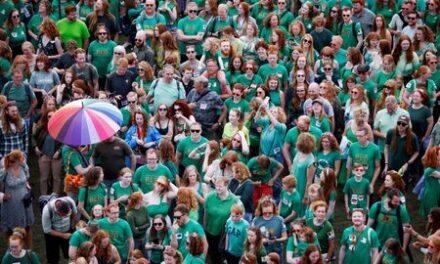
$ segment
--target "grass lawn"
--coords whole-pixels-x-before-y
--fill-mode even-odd
[[[41,216],[38,205],[39,187],[39,173],[37,161],[33,151],[29,159],[29,165],[31,169],[31,185],[36,198],[33,205],[36,222],[33,227],[33,235],[34,249],[40,258],[42,263],[46,263],[44,239],[41,226]],[[426,219],[422,219],[417,213],[420,204],[415,195],[409,192],[406,195],[407,206],[410,213],[411,222],[415,229],[421,234],[425,234],[424,230],[426,223]],[[350,225],[350,222],[346,220],[342,189],[338,188],[338,200],[336,204],[334,225],[336,236],[336,240],[339,241],[341,233],[346,227]],[[0,250],[2,257],[7,248],[7,244],[3,242],[5,239],[3,231],[0,235]],[[412,249],[413,255],[415,259],[414,263],[422,263],[423,255],[414,249]],[[339,243],[336,243],[338,248]],[[408,189],[411,190],[413,186]]]

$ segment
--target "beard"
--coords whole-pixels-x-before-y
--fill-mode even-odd
[[[10,123],[14,123],[17,124],[19,120],[19,116],[18,115],[12,116],[8,114],[8,119]]]

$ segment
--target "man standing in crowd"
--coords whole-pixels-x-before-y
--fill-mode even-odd
[[[99,88],[99,77],[97,69],[91,64],[86,62],[86,52],[83,48],[78,48],[75,52],[75,64],[70,67],[74,72],[77,78],[83,80],[86,84],[90,90],[91,95],[95,95]]]
[[[87,49],[89,44],[89,40],[90,34],[86,25],[84,22],[78,19],[77,8],[69,5],[65,8],[66,18],[62,19],[57,22],[57,26],[60,33],[62,43],[65,45],[69,40],[75,40],[79,48]]]
[[[186,48],[186,53],[187,61],[186,61],[180,65],[180,71],[183,75],[186,65],[188,65],[192,67],[194,73],[194,77],[198,77],[205,69],[207,67],[196,58],[197,54],[201,54],[202,53],[198,53],[196,47],[193,45],[187,45]]]
[[[60,75],[64,74],[65,70],[69,68],[76,63],[75,58],[75,51],[77,50],[78,46],[75,40],[68,40],[65,46],[66,46],[66,52],[63,53],[58,59],[54,66],[54,70]]]
[[[347,164],[347,179],[351,177],[352,169],[353,164],[366,164],[366,171],[363,177],[367,179],[370,183],[370,192],[373,193],[375,184],[379,175],[380,171],[380,163],[381,157],[379,149],[377,145],[372,142],[368,141],[368,131],[366,128],[362,128],[355,132],[358,142],[354,143],[350,146],[348,155]]]
[[[376,231],[364,224],[365,220],[365,212],[361,209],[354,209],[352,215],[352,221],[353,225],[345,229],[340,240],[340,247],[338,264],[351,264],[355,263],[364,264],[371,264],[377,257],[378,253],[378,249],[380,245]]]
[[[384,153],[385,144],[386,138],[388,131],[392,130],[396,127],[398,119],[402,115],[409,117],[409,113],[404,109],[400,107],[394,95],[388,95],[385,100],[385,109],[379,110],[376,114],[374,121],[374,131],[373,131],[375,138],[376,138],[382,154]],[[389,89],[385,85],[383,89]]]
[[[353,5],[353,16],[352,18],[353,22],[361,24],[363,33],[364,36],[368,35],[369,32],[372,31],[375,18],[375,14],[369,9],[364,6],[365,4],[364,0],[354,0],[352,1]]]
[[[108,205],[106,209],[106,217],[98,221],[99,228],[106,231],[110,234],[110,243],[116,247],[119,253],[121,259],[121,263],[126,263],[128,259],[129,254],[134,248],[134,243],[132,231],[129,224],[123,219],[119,218],[119,207],[117,203],[113,203]]]
[[[204,133],[203,135],[210,139],[215,137],[216,134],[220,132],[217,130],[221,127],[224,121],[222,118],[222,114],[226,109],[225,105],[218,94],[208,88],[209,80],[201,75],[194,80],[194,89],[190,91],[187,98],[188,104],[192,110],[195,118],[201,125]]]
[[[135,41],[135,45],[133,51],[136,55],[138,61],[145,61],[149,63],[152,67],[155,67],[154,51],[153,50],[146,42],[146,33],[144,30],[140,30],[136,32]]]
[[[49,201],[43,209],[42,216],[42,224],[46,248],[46,256],[49,264],[58,264],[60,260],[60,255],[59,250],[61,249],[63,253],[64,259],[68,259],[69,240],[74,230],[77,218],[76,216],[78,212],[74,201],[69,197],[62,197]]]
[[[113,95],[118,103],[119,108],[123,107],[127,105],[127,94],[134,89],[132,85],[135,79],[134,73],[128,70],[128,62],[126,58],[120,58],[117,63],[117,71],[109,75],[106,82],[106,86],[105,90]]]
[[[318,16],[313,19],[313,23],[314,29],[310,34],[312,35],[313,39],[314,49],[318,51],[321,51],[323,47],[330,46],[330,45],[332,38],[333,35],[331,31],[326,28],[325,27],[325,21],[324,17]]]
[[[331,41],[330,46],[333,50],[335,55],[334,56],[339,65],[339,70],[343,68],[346,63],[347,58],[346,55],[347,51],[344,49],[342,49],[343,39],[342,40],[341,36],[333,36]]]
[[[406,208],[407,207],[401,204],[401,194],[400,190],[396,188],[391,188],[386,194],[386,199],[375,203],[370,209],[368,216],[368,226],[376,230],[381,247],[384,247],[386,241],[390,238],[394,238],[400,241],[400,244],[404,250],[407,248],[410,237],[409,233],[403,231],[403,227],[409,224],[410,219]]]
[[[414,40],[417,29],[417,22],[418,16],[416,11],[409,11],[407,17],[407,22],[408,24],[402,29],[401,34],[402,35],[406,35],[410,37],[413,42]]]
[[[191,134],[179,142],[177,146],[176,153],[176,165],[179,170],[179,175],[183,175],[185,168],[191,165],[195,165],[200,173],[202,170],[202,160],[203,162],[202,155],[205,148],[206,150],[208,140],[204,137],[202,137],[202,126],[198,123],[193,123],[190,128]],[[190,157],[189,154],[195,150],[197,151],[197,155]]]
[[[136,171],[133,178],[133,183],[136,183],[142,191],[143,193],[147,193],[153,190],[156,181],[160,176],[164,176],[170,181],[174,182],[174,177],[168,168],[164,165],[159,163],[158,154],[156,150],[151,148],[146,151],[146,158],[147,164],[140,166]]]
[[[17,105],[13,102],[8,102],[1,117],[0,130],[0,159],[10,153],[13,149],[19,149],[28,155],[29,139],[29,129],[27,125],[20,115]]]
[[[118,180],[120,170],[126,166],[125,161],[128,157],[131,162],[131,168],[133,171],[136,167],[136,157],[131,149],[125,141],[115,136],[113,136],[108,139],[104,141],[97,144],[94,150],[93,157],[94,164],[102,167],[104,172],[104,182],[109,190],[113,183]]]
[[[342,13],[343,23],[338,25],[338,34],[342,37],[343,41],[342,48],[346,50],[350,47],[355,47],[359,50],[363,42],[363,35],[362,28],[361,24],[357,23],[352,20],[352,9],[344,7]]]
[[[138,17],[137,16],[136,23],[136,27],[137,31],[142,30],[144,30],[147,40],[147,44],[151,46],[152,40],[154,33],[154,29],[157,25],[159,23],[166,25],[166,20],[164,16],[156,11],[156,1],[154,0],[146,0],[144,5],[144,9]]]
[[[187,244],[188,238],[191,234],[196,233],[201,237],[203,242],[204,254],[205,255],[207,254],[209,246],[202,226],[198,222],[194,220],[189,218],[189,211],[188,207],[184,204],[180,204],[175,207],[174,212],[174,216],[175,224],[172,225],[172,235],[171,246],[178,249],[184,258],[189,254]],[[216,245],[210,245],[214,247]]]
[[[12,70],[12,77],[13,81],[8,82],[2,89],[0,94],[5,95],[8,101],[15,101],[15,104],[19,112],[21,117],[25,120],[28,127],[28,129],[31,123],[31,119],[36,108],[38,103],[37,99],[31,87],[28,83],[24,83],[23,78],[23,70],[16,68]]]
[[[194,47],[198,54],[202,54],[202,49],[203,39],[205,32],[205,21],[201,18],[197,16],[198,8],[196,2],[189,2],[187,6],[187,16],[181,19],[178,23],[177,37],[179,46],[180,54],[185,55],[186,48],[190,45]]]
[[[147,98],[147,102],[150,102],[151,99],[154,99],[154,112],[156,112],[159,105],[164,104],[169,107],[177,100],[186,98],[185,90],[183,84],[179,81],[173,78],[175,70],[174,66],[168,64],[164,66],[163,73],[163,77],[155,80],[152,82]]]
[[[310,117],[304,115],[299,117],[297,122],[297,126],[292,128],[287,132],[284,143],[283,150],[283,155],[288,167],[288,170],[291,171],[293,158],[295,157],[296,151],[296,143],[298,139],[300,133],[308,132],[313,135],[316,141],[317,146],[318,146],[322,133],[320,129],[311,125]]]

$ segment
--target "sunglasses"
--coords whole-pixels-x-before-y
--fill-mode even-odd
[[[358,92],[356,91],[351,91],[351,94],[358,94]]]
[[[164,112],[168,110],[165,108],[159,108],[158,111],[163,111]]]
[[[196,52],[192,50],[186,52],[190,54],[194,53]]]
[[[278,2],[278,5],[285,5],[287,3],[283,2]]]
[[[146,7],[153,7],[155,5],[153,4],[145,4]]]
[[[436,61],[432,61],[428,63],[431,65],[438,64],[438,62]]]
[[[388,86],[384,86],[384,89],[392,89],[392,87]]]
[[[331,68],[324,68],[324,71],[331,71],[333,69]]]
[[[295,77],[305,77],[305,75],[300,75],[300,74]]]
[[[144,69],[137,69],[138,72],[144,72]]]
[[[241,141],[241,140],[234,138],[233,137],[233,141],[236,142],[240,143]]]
[[[249,70],[253,70],[253,67],[247,67],[244,69]]]
[[[311,43],[311,40],[305,39],[302,41],[306,43]]]
[[[114,52],[115,55],[122,55],[122,53],[120,52]]]
[[[13,15],[12,18],[19,18],[21,16],[17,15]]]
[[[99,32],[98,35],[107,35],[107,32]]]
[[[135,39],[136,42],[142,42],[144,40],[140,39]]]
[[[136,104],[136,101],[128,101],[129,104]]]
[[[350,17],[350,15],[342,15],[342,17]]]
[[[188,10],[188,13],[197,13],[197,10]]]
[[[333,13],[337,13],[339,11],[335,10],[331,10],[330,12]]]
[[[404,122],[399,121],[398,123],[397,121],[397,125],[403,127],[409,126],[408,125],[408,124]]]
[[[174,219],[179,220],[181,219],[182,215],[180,216],[174,216]]]
[[[202,130],[194,129],[189,130],[192,132],[190,133],[200,133],[201,131]]]
[[[174,108],[174,111],[181,111],[181,109],[179,108]]]
[[[160,226],[158,227],[163,226],[163,223],[155,223],[152,225],[156,226]]]

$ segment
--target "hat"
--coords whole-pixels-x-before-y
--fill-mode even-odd
[[[365,64],[362,64],[358,66],[357,69],[357,73],[365,73],[369,71],[370,69],[370,67],[369,66]]]
[[[313,100],[312,105],[316,103],[318,103],[322,105],[323,105],[323,104],[322,100],[318,99],[314,99],[316,100]]]
[[[398,119],[398,122],[403,122],[407,124],[408,126],[410,123],[410,118],[406,115],[400,115]]]

